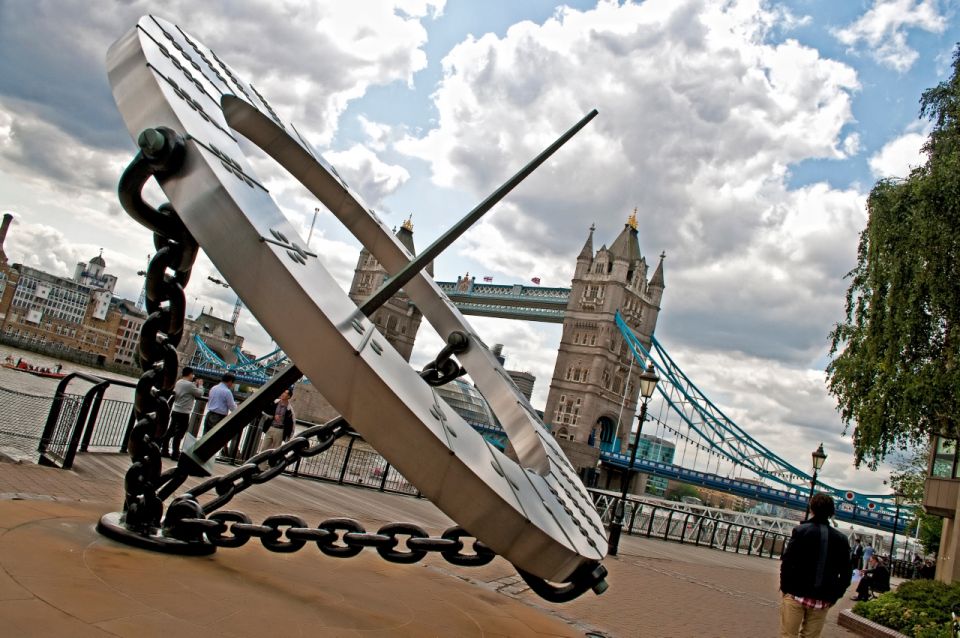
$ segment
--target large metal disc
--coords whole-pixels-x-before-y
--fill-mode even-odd
[[[171,23],[147,15],[109,49],[108,76],[127,128],[134,137],[149,127],[167,126],[187,138],[186,160],[181,170],[160,185],[190,232],[259,322],[320,391],[364,438],[441,510],[517,567],[547,580],[563,581],[580,566],[601,560],[607,551],[603,526],[579,478],[530,405],[459,312],[424,272],[403,288],[443,338],[456,329],[469,335],[469,348],[459,358],[505,428],[520,461],[519,465],[489,444],[438,396],[385,340],[317,259],[303,252],[305,244],[258,179],[237,141],[241,133],[297,177],[363,243],[390,274],[398,271],[412,258],[393,234],[289,123],[282,122],[264,97],[203,44]]]

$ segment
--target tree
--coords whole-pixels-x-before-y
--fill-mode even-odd
[[[960,234],[960,103],[960,47],[954,53],[952,78],[922,93],[920,115],[932,119],[932,132],[923,147],[928,161],[912,171],[907,179],[881,179],[868,197],[868,224],[860,236],[857,265],[848,275],[852,280],[847,292],[845,320],[835,326],[831,334],[831,361],[827,368],[828,389],[836,398],[846,431],[852,425],[856,466],[865,461],[872,469],[891,451],[924,445],[931,433],[957,437],[960,408]]]
[[[700,493],[694,486],[684,483],[677,483],[668,490],[666,494],[666,499],[673,501],[681,501],[685,497],[689,496],[690,497],[700,498]]]
[[[921,447],[915,448],[893,462],[895,470],[891,475],[890,483],[895,492],[902,494],[905,502],[912,505],[912,517],[901,531],[907,535],[919,525],[918,539],[926,554],[936,553],[939,547],[942,528],[942,517],[927,513],[919,506],[923,499],[927,465],[931,449],[929,443]]]

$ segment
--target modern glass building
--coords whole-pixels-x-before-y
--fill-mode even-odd
[[[637,451],[638,458],[640,458],[672,464],[675,452],[675,443],[652,435],[641,434]],[[647,480],[646,487],[647,493],[660,497],[665,496],[668,485],[668,478],[650,475]],[[631,439],[631,446],[634,438],[637,434],[632,434]]]
[[[502,429],[484,398],[476,388],[462,379],[457,379],[451,383],[435,388],[437,392],[453,410],[457,412],[467,423],[475,427],[491,429]]]

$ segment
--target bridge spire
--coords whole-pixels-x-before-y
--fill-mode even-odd
[[[664,250],[660,255],[660,259],[657,267],[649,283],[649,287],[659,287],[661,290],[665,287],[663,271],[663,264],[666,255]]]
[[[577,257],[578,261],[583,259],[592,260],[594,255],[593,248],[593,236],[596,225],[592,223],[589,230],[589,234],[582,249]]]

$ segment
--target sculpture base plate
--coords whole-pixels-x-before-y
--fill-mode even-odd
[[[193,556],[203,556],[213,554],[216,550],[216,546],[206,542],[187,542],[165,536],[158,531],[150,534],[141,534],[128,529],[121,521],[122,512],[112,512],[102,515],[96,527],[97,531],[104,536],[121,543],[157,552]]]

